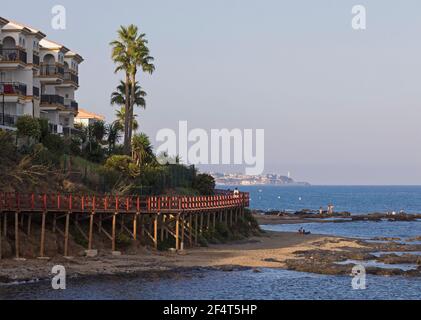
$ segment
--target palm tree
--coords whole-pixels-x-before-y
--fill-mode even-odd
[[[122,126],[116,121],[110,124],[109,124],[107,129],[108,133],[107,140],[109,148],[109,153],[111,153],[115,148],[115,146],[117,142],[120,138],[120,133],[122,130]]]
[[[132,132],[132,124],[130,120],[133,116],[133,110],[135,103],[135,97],[136,75],[139,67],[141,67],[143,72],[151,73],[156,69],[152,63],[153,59],[149,54],[149,50],[147,47],[147,41],[145,38],[145,34],[138,34],[138,27],[132,24],[127,27],[121,26],[118,32],[118,40],[114,40],[110,44],[112,47],[112,59],[117,65],[115,72],[124,71],[126,79],[124,83],[125,108],[126,112],[125,121],[124,144],[125,150],[128,154],[130,152]]]
[[[153,148],[147,135],[143,133],[139,134],[137,134],[133,136],[132,143],[132,156],[133,160],[138,166],[143,165],[145,165],[152,162],[155,158],[154,154],[153,153]]]
[[[94,141],[100,144],[103,142],[104,138],[107,134],[107,128],[104,121],[95,121],[95,122],[88,126],[90,127],[89,130],[90,134]]]
[[[117,86],[116,91],[113,92],[111,96],[111,105],[117,105],[122,106],[116,112],[117,120],[121,125],[124,130],[125,118],[125,112],[126,108],[125,107],[126,103],[125,92],[125,83],[122,81],[119,82],[121,83]],[[135,105],[140,107],[144,109],[146,108],[146,102],[145,98],[148,94],[138,85],[140,84],[136,83],[135,88]],[[138,123],[135,119],[136,115],[133,113],[132,119],[132,123],[131,123],[133,131],[137,131],[138,127],[139,127]],[[131,85],[129,91],[133,91]]]
[[[134,41],[136,37],[137,31],[132,24],[128,27],[121,26],[118,32],[118,39],[111,42],[110,44],[112,47],[112,59],[117,65],[115,72],[124,71],[125,73],[125,85],[124,94],[126,98],[125,101],[125,106],[126,110],[130,110],[130,103],[129,99],[130,95],[130,75],[132,67]],[[129,124],[130,120],[129,113],[126,113],[125,121],[124,129],[125,127],[124,136],[124,148],[127,153],[130,153]]]
[[[150,54],[149,49],[147,46],[149,41],[145,39],[146,34],[142,33],[136,38],[135,45],[134,55],[133,66],[130,70],[130,78],[132,90],[130,92],[130,106],[129,113],[130,111],[129,120],[132,116],[134,111],[134,106],[136,103],[136,87],[137,83],[136,78],[139,66],[142,72],[151,74],[155,71],[155,67],[153,63],[154,59]],[[131,139],[132,128],[130,128],[129,133]],[[137,26],[136,28],[136,34],[137,32]]]
[[[117,119],[114,122],[120,127],[123,132],[124,130],[125,111],[125,107],[123,105],[120,110],[116,110],[116,111],[115,115]],[[135,114],[134,113],[132,120],[132,127],[134,131],[137,131],[139,126],[138,122],[136,119],[137,115]]]

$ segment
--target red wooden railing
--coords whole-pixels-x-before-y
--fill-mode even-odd
[[[107,195],[86,195],[64,194],[44,194],[0,193],[0,211],[19,211],[42,212],[52,211],[61,212],[108,212],[131,213],[152,213],[170,211],[195,211],[225,208],[242,207],[249,207],[249,193],[240,193],[236,195],[231,193],[227,193],[209,196],[129,196]]]

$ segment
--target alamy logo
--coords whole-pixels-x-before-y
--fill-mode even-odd
[[[53,14],[53,17],[51,21],[51,27],[55,30],[65,30],[66,28],[66,9],[64,6],[60,5],[54,5],[56,6],[52,7],[51,13]]]
[[[353,277],[352,282],[352,288],[355,290],[365,290],[366,288],[366,270],[364,266],[360,265],[355,265],[352,270],[351,275]]]
[[[66,271],[64,266],[60,265],[55,265],[52,269],[51,273],[55,275],[52,280],[52,288],[55,290],[65,290],[66,288]]]
[[[264,169],[264,129],[258,129],[255,130],[251,129],[211,129],[209,134],[205,129],[197,129],[188,130],[187,121],[179,121],[178,137],[175,131],[167,128],[159,130],[156,136],[156,141],[163,143],[157,147],[157,154],[164,154],[168,156],[160,159],[160,162],[170,163],[175,160],[171,156],[179,156],[182,160],[188,164],[199,165],[199,164],[206,165],[244,165],[246,175],[259,175],[263,173]]]
[[[362,5],[355,5],[352,9],[352,14],[354,15],[352,19],[351,25],[354,30],[366,30],[366,8]]]

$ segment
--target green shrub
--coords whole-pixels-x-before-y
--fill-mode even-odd
[[[121,233],[116,236],[116,243],[119,247],[126,248],[132,243],[132,239],[127,235],[123,233]]]
[[[40,127],[40,141],[42,142],[45,137],[49,134],[49,125],[48,120],[43,118],[39,118],[38,120]]]
[[[210,195],[214,194],[215,184],[215,180],[211,175],[207,174],[198,174],[195,178],[193,182],[193,188],[194,188],[199,191],[201,195]]]
[[[41,127],[39,121],[31,116],[27,115],[26,115],[19,117],[16,124],[17,130],[19,136],[31,138],[35,139],[39,139],[41,136]]]
[[[105,168],[110,169],[127,174],[131,173],[130,172],[130,166],[132,163],[132,158],[126,155],[113,155],[106,160],[105,164]]]
[[[94,141],[90,141],[86,146],[83,151],[83,156],[87,159],[93,162],[98,163],[102,163],[104,160],[106,153],[105,151],[100,144]]]
[[[73,136],[70,139],[69,144],[69,148],[71,155],[78,156],[80,156],[82,152],[81,147],[82,142],[80,138],[81,137]]]
[[[42,143],[50,152],[58,154],[63,154],[67,152],[68,150],[67,145],[64,140],[63,138],[58,135],[49,133],[42,139]]]
[[[198,238],[198,244],[202,247],[208,247],[209,244],[208,241],[204,235],[199,235]]]
[[[172,248],[175,248],[175,239],[172,237],[168,237],[170,238],[166,239],[163,241],[158,242],[158,248],[156,248],[160,251],[167,251]]]

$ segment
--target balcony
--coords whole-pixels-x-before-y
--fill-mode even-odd
[[[27,94],[27,86],[24,84],[17,82],[1,82],[0,85],[0,94],[9,95],[15,95],[26,96]]]
[[[64,106],[64,97],[57,95],[41,95],[41,104],[44,105],[59,105]]]
[[[38,97],[39,99],[40,95],[40,91],[38,87],[33,87],[33,95],[34,97]]]
[[[74,84],[79,85],[79,80],[77,75],[71,72],[68,72],[68,71],[64,73],[64,80],[65,82],[69,82],[74,83]]]
[[[0,54],[2,63],[3,62],[22,63],[26,64],[27,62],[27,54],[24,50],[20,49],[6,49],[2,48],[4,49],[0,49]]]
[[[15,127],[17,122],[18,117],[17,115],[13,115],[0,113],[0,125],[2,126]]]
[[[64,104],[66,108],[71,110],[75,112],[78,112],[78,103],[75,101],[71,99],[65,99],[64,102]]]
[[[82,131],[74,128],[67,127],[63,127],[63,133],[65,136],[69,136],[80,135],[82,134]]]
[[[54,77],[63,78],[64,74],[64,68],[60,66],[54,65],[47,65],[43,64],[45,65],[41,65],[40,74],[41,76],[48,77]]]
[[[56,134],[58,132],[58,128],[56,124],[49,123],[48,125],[49,127],[49,133]]]
[[[34,54],[33,55],[33,65],[39,66],[40,64],[40,59],[38,55]]]

